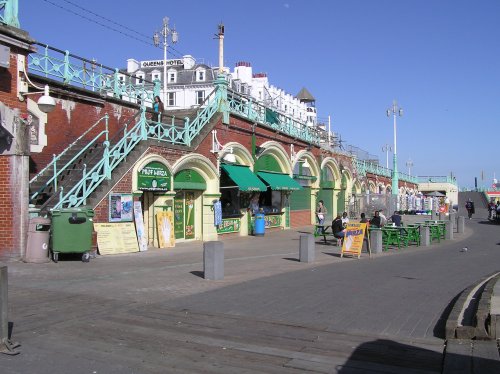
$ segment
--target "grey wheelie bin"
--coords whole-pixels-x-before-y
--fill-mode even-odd
[[[92,242],[93,222],[94,210],[83,207],[81,208],[65,208],[52,211],[51,215],[52,219],[51,244],[52,258],[54,262],[57,262],[59,253],[82,253],[82,261],[88,262],[90,258],[90,252],[92,248]]]

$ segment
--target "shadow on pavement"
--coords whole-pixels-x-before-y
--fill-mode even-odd
[[[201,278],[204,278],[204,272],[202,271],[191,271],[190,273]]]
[[[282,259],[296,262],[300,262],[300,260],[296,258],[286,257]]]
[[[330,372],[345,374],[378,373],[403,373],[407,370],[412,372],[420,370],[431,373],[441,373],[442,361],[442,353],[384,339],[378,339],[358,345],[344,364],[338,365]]]
[[[448,319],[450,313],[463,291],[461,291],[451,300],[441,314],[441,315],[433,329],[433,335],[438,338],[445,339],[445,330],[446,322]]]
[[[329,255],[331,256],[340,258],[341,256],[341,254],[340,253],[326,252],[321,252],[324,254]]]

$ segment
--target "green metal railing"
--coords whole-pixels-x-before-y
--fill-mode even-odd
[[[18,0],[0,0],[0,22],[14,27],[19,28],[20,26],[18,18]]]
[[[134,77],[124,72],[72,54],[68,51],[64,51],[41,43],[34,43],[42,48],[42,52],[32,53],[28,55],[28,68],[29,73],[39,75],[59,81],[64,84],[90,90],[98,93],[104,96],[110,96],[142,105],[147,103],[151,104],[154,100],[154,96],[160,95],[160,81],[158,80],[151,82],[138,77]]]
[[[36,198],[43,189],[52,184],[55,192],[58,187],[58,177],[64,172],[90,148],[95,145],[104,138],[105,141],[108,141],[109,132],[108,129],[108,123],[109,117],[108,114],[101,118],[72,143],[67,147],[58,155],[53,155],[53,160],[35,176],[29,181],[30,186],[42,176],[46,175],[49,171],[53,171],[52,175],[45,183],[43,187],[30,196],[30,201]],[[68,154],[73,148],[82,142],[85,142],[85,146],[70,159],[65,165],[59,167],[58,163],[64,155]],[[96,129],[100,124],[104,124],[104,129],[102,130],[90,140],[85,139],[88,134]]]
[[[458,186],[457,181],[455,177],[447,176],[418,176],[418,183],[448,183]]]
[[[282,113],[277,112],[259,103],[252,101],[252,99],[241,95],[232,91],[228,91],[227,98],[228,108],[231,113],[241,116],[251,121],[258,122],[271,128],[276,131],[284,133],[292,137],[300,139],[312,144],[319,145],[320,141],[320,135],[317,129]]]

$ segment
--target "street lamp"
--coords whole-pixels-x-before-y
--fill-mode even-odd
[[[382,151],[386,153],[386,166],[387,170],[389,168],[389,164],[388,157],[389,152],[392,152],[392,148],[389,144],[385,144],[382,148]]]
[[[178,34],[174,27],[173,29],[170,29],[168,24],[169,22],[169,18],[164,16],[163,21],[163,26],[161,32],[155,32],[153,36],[154,44],[158,48],[160,44],[160,33],[163,37],[164,56],[163,61],[163,78],[162,76],[163,84],[163,100],[165,107],[167,104],[167,57],[168,37],[170,36],[172,44],[177,43],[178,39]]]
[[[392,187],[392,194],[397,195],[399,191],[398,180],[399,182],[397,167],[397,129],[396,118],[398,115],[401,116],[403,115],[403,108],[399,107],[396,100],[393,100],[393,105],[385,112],[389,118],[393,114],[394,141],[393,156],[393,164]]]
[[[414,165],[412,159],[411,161],[411,157],[406,163],[406,165],[408,168],[408,175],[411,176],[411,167],[415,166]]]

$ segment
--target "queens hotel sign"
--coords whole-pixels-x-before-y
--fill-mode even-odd
[[[164,60],[151,60],[149,61],[141,61],[141,68],[159,67],[163,67]],[[183,60],[181,59],[175,59],[171,60],[166,60],[167,66],[183,66]]]

